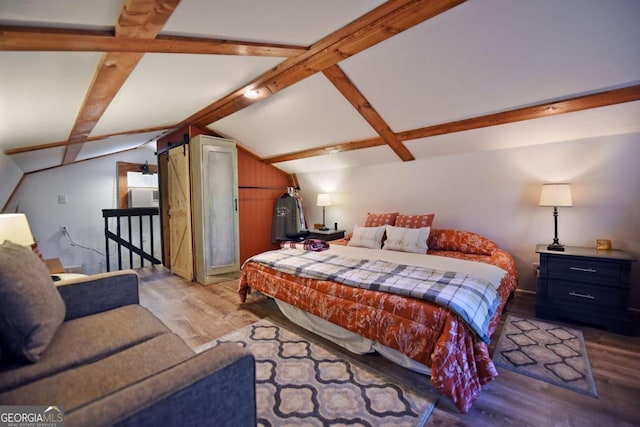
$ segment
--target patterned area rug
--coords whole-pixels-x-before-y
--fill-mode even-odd
[[[382,374],[372,370],[345,355],[328,350],[265,319],[195,349],[197,353],[223,342],[235,342],[250,350],[256,359],[258,426],[300,426],[346,425],[369,426],[423,426],[434,409],[437,398],[422,392],[405,387]]]
[[[591,396],[598,397],[582,332],[578,330],[541,321],[508,315],[492,358],[497,366],[503,367],[534,378]]]

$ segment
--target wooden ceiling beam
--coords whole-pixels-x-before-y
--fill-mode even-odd
[[[420,139],[440,135],[529,120],[613,105],[629,102],[640,101],[640,84],[627,87],[537,104],[532,106],[445,123],[396,133],[396,136],[402,141]],[[295,160],[340,152],[349,151],[384,145],[385,141],[381,138],[372,138],[364,140],[340,143],[307,150],[263,158],[265,163],[276,163]]]
[[[262,161],[268,164],[279,163],[294,160],[332,154],[345,151],[349,151],[386,145],[386,141],[379,137],[374,138],[328,145],[321,147],[295,152],[269,157],[263,158]]]
[[[134,135],[151,132],[165,131],[172,126],[159,126],[161,127],[148,128],[122,132],[101,135],[87,138],[84,142],[91,142],[100,141],[114,137]],[[4,152],[5,155],[11,155],[25,153],[64,146],[69,142],[66,140],[64,141],[59,141],[25,147],[21,147],[10,149],[6,149]],[[143,145],[151,141],[146,141]]]
[[[481,128],[552,116],[562,114],[640,100],[640,85],[627,87],[553,101],[541,103],[531,106],[446,123],[400,132],[396,135],[402,140],[411,140]]]
[[[408,29],[444,12],[467,0],[440,0],[434,1],[424,0],[400,1],[389,1],[353,22],[326,37],[311,47],[310,51],[291,60],[283,65],[284,70],[266,81],[264,85],[273,93],[292,85],[309,76],[367,49]]]
[[[65,31],[35,28],[26,29],[22,28],[0,27],[0,51],[57,51],[102,52],[155,53],[170,53],[193,54],[256,56],[279,57],[292,57],[306,51],[306,47],[289,45],[246,42],[226,40],[172,36],[159,36],[154,39],[131,38],[115,37],[111,34],[103,32],[98,33],[89,31]]]
[[[371,105],[358,89],[338,65],[333,65],[323,70],[323,73],[360,114],[403,161],[415,160],[415,158],[375,109]]]
[[[308,51],[287,60],[255,79],[247,85],[232,92],[184,120],[181,124],[186,125],[194,124],[206,126],[240,110],[347,58],[466,1],[467,0],[390,0],[368,13],[324,38],[310,47]],[[261,89],[261,96],[253,100],[245,99],[243,95],[247,88]]]
[[[527,120],[593,108],[603,107],[627,102],[640,101],[640,84],[623,88],[555,101],[537,104],[533,106],[451,122],[400,132],[396,134],[401,141],[413,140],[450,133]],[[385,141],[379,137],[328,145],[317,148],[268,157],[261,159],[266,163],[276,163],[312,157],[385,145]],[[60,141],[39,145],[4,150],[4,154],[11,155],[58,147],[66,145],[68,141]],[[86,142],[102,140],[110,137],[164,130],[167,126],[104,135],[88,138]]]
[[[64,164],[69,164],[75,161],[83,145],[112,101],[143,55],[142,53],[108,53],[103,55],[75,122],[69,137],[63,161]]]
[[[70,134],[68,142],[63,159],[63,164],[69,164],[75,161],[89,135],[137,64],[142,57],[144,53],[133,53],[111,52],[103,55]],[[116,36],[125,39],[135,38],[152,39],[156,37],[181,0],[126,0],[115,32]]]

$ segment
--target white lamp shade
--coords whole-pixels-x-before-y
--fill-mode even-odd
[[[35,243],[25,214],[0,214],[0,244],[6,240],[25,246],[30,246]]]
[[[570,184],[543,184],[539,202],[539,206],[566,207],[572,207],[572,202],[571,188]]]
[[[317,206],[331,206],[331,195],[329,194],[323,193],[319,193],[317,196]]]

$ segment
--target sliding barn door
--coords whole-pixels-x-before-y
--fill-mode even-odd
[[[193,280],[194,276],[193,261],[191,206],[191,196],[189,166],[189,152],[187,147],[177,147],[169,150],[168,179],[169,205],[169,212],[171,259],[171,271],[175,274],[188,280]]]

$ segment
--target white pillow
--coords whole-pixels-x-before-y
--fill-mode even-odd
[[[385,226],[373,227],[365,227],[355,226],[354,228],[353,235],[349,241],[348,246],[362,247],[374,249],[380,249],[382,245],[382,240],[385,230]]]
[[[386,238],[383,249],[386,250],[392,250],[406,252],[426,254],[428,249],[427,245],[427,241],[430,231],[430,227],[416,228],[408,228],[386,225]]]

